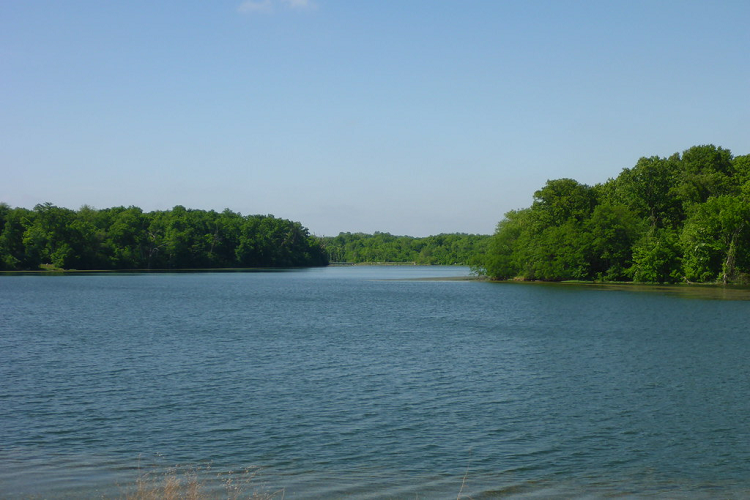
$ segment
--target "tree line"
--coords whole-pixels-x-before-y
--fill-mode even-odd
[[[334,237],[326,237],[322,238],[328,259],[332,262],[367,263],[412,263],[422,265],[472,265],[480,262],[480,256],[486,252],[491,236],[458,233],[452,234],[442,234],[425,237],[397,236],[382,232],[371,234],[346,232]]]
[[[601,280],[663,283],[686,282],[750,282],[750,155],[734,157],[730,151],[713,145],[693,146],[669,157],[643,157],[631,168],[626,168],[616,177],[591,187],[568,178],[551,180],[535,193],[530,207],[508,212],[499,224],[479,267],[481,272],[495,279],[552,280]]]
[[[433,265],[472,265],[479,272],[494,279],[635,281],[640,282],[750,282],[750,155],[734,157],[728,149],[704,144],[667,157],[645,157],[606,182],[590,186],[569,178],[550,180],[534,194],[531,207],[507,212],[493,235],[443,234],[421,238],[383,233],[342,233],[334,237],[314,237],[300,223],[265,215],[246,216],[227,210],[221,212],[187,209],[179,205],[170,210],[147,212],[132,206],[99,210],[85,206],[76,211],[46,203],[27,209],[0,204],[0,270],[33,270],[45,266],[64,269],[179,269],[318,266],[334,262],[387,262]]]
[[[329,262],[320,240],[299,223],[266,215],[245,216],[228,210],[221,212],[187,209],[180,205],[165,211],[144,212],[138,207],[118,207],[99,210],[85,206],[76,211],[47,203],[36,205],[33,209],[15,208],[0,202],[0,270],[33,270],[45,266],[63,269],[89,270],[132,269],[178,269],[322,266]]]

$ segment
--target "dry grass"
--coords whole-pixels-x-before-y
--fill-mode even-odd
[[[121,500],[213,500],[217,499],[236,500],[284,500],[285,490],[269,491],[259,479],[260,468],[254,467],[237,472],[214,473],[209,466],[201,467],[185,467],[177,466],[165,470],[156,468],[149,472],[142,472],[133,484],[119,487],[124,491]],[[469,473],[468,466],[458,490],[457,500],[471,499],[463,493]]]
[[[147,472],[140,475],[134,485],[125,486],[123,500],[201,500],[216,499],[239,500],[243,499],[254,500],[283,500],[284,491],[269,492],[258,480],[258,468],[249,468],[239,473],[228,472],[215,474],[211,472],[210,467],[198,468],[173,467],[163,472]]]

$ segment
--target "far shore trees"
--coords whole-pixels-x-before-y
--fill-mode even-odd
[[[480,262],[490,240],[490,236],[458,233],[450,234],[442,234],[425,237],[397,236],[388,233],[377,232],[373,234],[357,233],[342,233],[334,237],[323,237],[322,241],[331,262],[367,263],[411,263],[425,265],[472,265]]]
[[[44,266],[62,269],[93,270],[230,268],[247,267],[297,267],[326,265],[328,260],[319,238],[312,236],[300,223],[265,215],[246,216],[227,210],[220,212],[188,209],[179,205],[170,210],[146,213],[137,207],[117,207],[99,210],[86,206],[76,211],[47,203],[36,205],[34,209],[12,208],[0,202],[0,270],[34,270]]]

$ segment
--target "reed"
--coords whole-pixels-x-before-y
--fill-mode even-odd
[[[273,492],[268,491],[258,480],[258,468],[249,468],[240,472],[212,473],[209,466],[201,468],[189,467],[176,467],[170,468],[165,471],[149,471],[140,474],[135,483],[124,487],[123,500],[210,500],[220,499],[233,500],[283,500],[284,490]]]

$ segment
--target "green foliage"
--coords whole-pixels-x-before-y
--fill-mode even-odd
[[[731,151],[711,145],[696,146],[667,158],[640,158],[633,168],[623,170],[618,177],[590,188],[571,179],[550,180],[535,195],[531,208],[509,212],[499,224],[480,267],[489,276],[496,279],[513,278],[551,280],[632,280],[644,282],[713,281],[739,281],[750,272],[750,155],[732,157]]]
[[[327,256],[319,239],[309,235],[308,230],[296,222],[261,215],[245,216],[226,210],[221,213],[175,207],[171,210],[145,213],[138,207],[120,207],[98,210],[85,206],[75,211],[45,203],[30,210],[19,208],[12,209],[5,204],[0,204],[0,270],[38,269],[43,266],[65,269],[163,269],[318,266],[328,264]]]
[[[587,234],[582,231],[580,222],[571,218],[560,225],[554,225],[548,226],[539,231],[534,239],[536,244],[529,247],[529,254],[531,258],[525,270],[525,276],[530,279],[537,279],[549,281],[555,281],[577,279],[586,279],[589,274],[590,266],[586,258],[586,242],[581,238]]]
[[[695,206],[683,229],[681,241],[684,253],[684,267],[686,278],[693,281],[705,281],[720,280],[725,283],[729,280],[736,278],[739,269],[747,269],[750,262],[748,255],[750,248],[750,206],[743,198],[730,196],[720,196],[714,198],[710,198],[704,203]]]
[[[473,265],[479,262],[485,253],[491,237],[487,235],[453,234],[442,234],[420,238],[405,236],[395,236],[388,233],[377,232],[373,234],[357,233],[342,233],[334,237],[324,237],[323,242],[330,261],[335,262],[364,263],[372,262],[391,263],[411,263],[425,265]]]
[[[531,209],[525,209],[506,213],[505,219],[499,222],[495,234],[490,241],[488,251],[485,256],[484,262],[479,268],[480,273],[499,279],[509,279],[517,276],[523,268],[524,263],[530,261],[529,256],[523,251],[527,248],[525,244],[532,235],[531,227]]]
[[[591,216],[585,223],[582,230],[587,236],[587,258],[590,263],[590,274],[586,277],[612,281],[619,281],[628,279],[628,270],[632,264],[633,245],[644,231],[645,221],[641,220],[626,206],[605,201],[594,209]]]
[[[0,206],[0,270],[11,270],[16,269],[25,265],[26,250],[23,244],[23,237],[25,229],[24,221],[27,217],[28,210],[22,209],[12,209],[6,204],[2,203]]]
[[[572,179],[549,180],[542,189],[535,192],[532,208],[536,220],[545,227],[564,224],[572,219],[580,222],[588,217],[596,204],[596,198],[595,191],[589,186],[581,184]]]
[[[684,152],[680,162],[680,174],[679,183],[675,189],[684,203],[688,208],[691,204],[707,202],[708,198],[730,194],[735,194],[737,187],[732,176],[733,172],[731,152],[722,148],[710,145],[692,147]]]
[[[674,157],[668,159],[656,157],[639,159],[636,165],[631,169],[624,169],[614,182],[614,190],[611,194],[612,201],[625,205],[639,217],[646,220],[654,227],[673,227],[678,224],[682,216],[682,205],[674,191],[678,181],[677,163]]]
[[[636,243],[633,248],[633,265],[629,271],[635,281],[640,282],[663,283],[674,283],[680,281],[680,255],[676,231],[669,229],[653,229]]]

